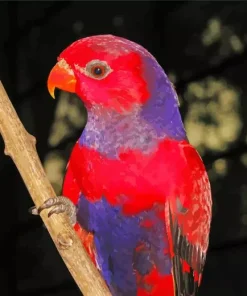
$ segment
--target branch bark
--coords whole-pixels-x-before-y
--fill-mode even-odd
[[[39,207],[44,201],[50,197],[55,197],[56,195],[46,175],[42,166],[36,150],[36,139],[26,131],[17,114],[0,80],[0,132],[4,140],[5,146],[5,154],[11,157],[19,171],[32,198],[36,207]],[[74,279],[84,296],[112,296],[100,274],[90,259],[77,235],[74,230],[70,225],[68,218],[65,214],[54,215],[48,218],[45,210],[41,213],[41,217],[49,232],[61,256]]]

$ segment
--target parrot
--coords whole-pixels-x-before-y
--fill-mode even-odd
[[[56,89],[74,94],[82,101],[87,111],[87,122],[72,150],[66,169],[61,196],[49,198],[39,207],[33,207],[32,214],[39,215],[44,209],[49,210],[48,216],[65,212],[88,254],[102,276],[113,296],[196,296],[200,287],[208,249],[212,215],[212,205],[211,186],[207,172],[200,154],[188,139],[179,109],[179,100],[175,87],[155,57],[141,45],[122,37],[108,34],[88,36],[75,41],[60,53],[57,62],[48,75],[47,88],[53,98]]]

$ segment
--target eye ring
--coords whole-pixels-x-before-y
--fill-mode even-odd
[[[88,76],[92,78],[100,80],[101,79],[105,78],[112,71],[109,65],[104,61],[97,60],[93,60],[86,65],[85,69]]]

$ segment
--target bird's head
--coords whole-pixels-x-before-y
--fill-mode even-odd
[[[112,109],[118,112],[129,112],[137,106],[143,105],[150,97],[150,92],[154,85],[156,79],[155,75],[155,67],[159,67],[159,71],[163,71],[153,56],[145,49],[141,46],[135,43],[123,38],[110,35],[99,35],[81,39],[73,43],[64,50],[60,55],[57,63],[50,73],[48,80],[48,87],[50,94],[54,97],[55,87],[62,90],[75,93],[80,97],[87,107],[98,105]],[[154,62],[150,65],[149,61]]]

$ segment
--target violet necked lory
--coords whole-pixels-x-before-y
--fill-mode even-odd
[[[180,115],[177,95],[172,84],[155,58],[141,46],[126,39],[110,35],[100,35],[81,39],[68,46],[60,55],[48,78],[48,88],[53,98],[55,88],[75,93],[84,103],[88,113],[88,118],[86,126],[74,147],[68,164],[63,186],[63,196],[47,200],[36,213],[46,208],[52,208],[50,214],[63,212],[67,213],[90,256],[100,271],[113,296],[195,296],[201,282],[202,274],[208,247],[212,205],[210,184],[203,162],[196,150],[188,141]]]

